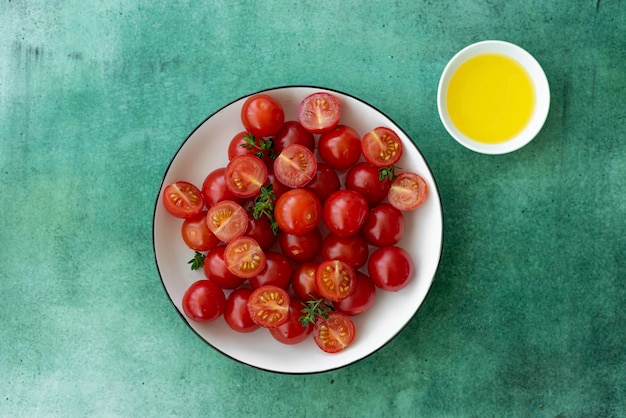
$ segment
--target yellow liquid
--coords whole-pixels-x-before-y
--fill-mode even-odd
[[[522,66],[511,58],[498,54],[483,54],[471,58],[461,65],[451,78],[447,94],[447,106],[450,117],[457,129],[473,140],[485,143],[499,143],[507,141],[520,133],[530,120],[535,104],[535,96],[532,81]]]

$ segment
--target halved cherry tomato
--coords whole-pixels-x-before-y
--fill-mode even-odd
[[[226,301],[226,306],[224,314],[224,318],[229,327],[237,332],[246,333],[254,331],[259,328],[259,325],[254,322],[251,318],[247,307],[249,298],[253,292],[253,289],[245,288],[241,287],[231,292]]]
[[[350,265],[353,269],[358,269],[366,264],[369,254],[368,242],[359,234],[348,237],[341,237],[331,233],[326,236],[322,244],[320,252],[323,260],[338,260],[343,261]]]
[[[340,170],[346,169],[354,165],[359,159],[361,155],[361,142],[359,134],[353,128],[343,125],[338,125],[332,130],[321,135],[318,141],[318,151],[322,160],[334,168]]]
[[[388,203],[381,203],[370,210],[361,231],[364,237],[369,244],[380,247],[394,245],[398,243],[403,236],[405,228],[405,222],[403,212]]]
[[[200,190],[194,185],[185,181],[178,181],[166,186],[163,192],[162,200],[166,211],[176,218],[190,218],[195,216],[203,210],[204,206],[204,201]]]
[[[254,277],[262,271],[266,264],[266,257],[263,251],[257,242],[253,238],[246,236],[241,236],[233,240],[225,247],[224,257],[226,266],[230,272],[239,277],[246,278]]]
[[[214,205],[209,208],[206,218],[206,223],[209,230],[219,239],[224,242],[229,242],[235,238],[241,236],[246,232],[248,225],[248,215],[241,205],[233,201],[225,200]]]
[[[287,322],[275,328],[269,330],[271,335],[278,341],[284,344],[293,345],[304,341],[313,330],[314,324],[312,323],[307,323],[304,327],[300,321],[301,312],[305,305],[299,297],[290,297],[289,312],[289,318]]]
[[[181,232],[183,240],[189,248],[198,251],[207,251],[215,247],[220,243],[220,239],[215,236],[208,228],[206,222],[206,217],[207,211],[202,211],[196,216],[184,220],[181,228]]]
[[[241,120],[245,129],[257,137],[265,137],[275,135],[284,123],[284,111],[282,106],[277,100],[266,94],[256,94],[248,98],[242,106],[241,113]]]
[[[347,347],[355,338],[355,327],[353,322],[346,314],[336,312],[330,312],[328,318],[320,317],[316,320],[314,327],[313,334],[314,339],[319,348],[328,353],[336,353],[341,351]]]
[[[295,188],[304,186],[311,181],[315,174],[317,169],[317,163],[314,154],[305,146],[298,144],[291,144],[284,148],[280,154],[275,158],[273,168],[275,176],[280,182],[289,187]]]
[[[364,197],[357,192],[352,190],[340,190],[331,194],[324,203],[323,214],[324,221],[329,230],[336,235],[344,237],[350,236],[356,234],[363,224],[367,216],[369,208],[368,204]]]
[[[360,162],[348,170],[345,179],[345,188],[359,192],[367,201],[371,205],[375,205],[381,202],[388,194],[389,189],[391,185],[391,181],[387,176],[381,181],[379,168],[373,166],[366,162]]]
[[[319,228],[314,228],[314,229],[303,234],[298,235],[286,233],[281,231],[278,236],[278,241],[282,252],[291,259],[297,262],[304,262],[312,259],[318,255],[322,244],[322,234]]]
[[[210,208],[210,207],[219,202],[225,200],[232,200],[241,203],[243,199],[235,196],[226,186],[226,183],[224,175],[225,171],[225,167],[221,167],[212,171],[212,172],[208,174],[203,183],[202,189],[202,193],[206,206]]]
[[[394,179],[388,193],[388,199],[390,204],[400,210],[407,211],[413,210],[422,205],[426,198],[429,190],[426,181],[418,174],[411,172],[403,172]]]
[[[251,319],[256,323],[262,327],[269,328],[274,328],[283,324],[289,320],[289,311],[290,299],[287,291],[276,286],[268,285],[260,287],[253,292],[249,298],[247,307],[250,314]]]
[[[374,166],[379,167],[390,167],[396,164],[402,155],[402,142],[396,133],[391,129],[384,127],[378,127],[365,134],[361,142],[362,152],[365,159]]]
[[[298,108],[298,120],[305,129],[313,133],[322,133],[332,130],[339,122],[341,115],[341,104],[338,98],[329,93],[322,92],[318,92],[305,97],[301,102]]]
[[[312,133],[308,131],[297,121],[286,121],[277,133],[273,137],[273,149],[278,155],[286,146],[296,143],[304,146],[313,151],[315,147],[315,139]]]
[[[326,260],[321,262],[317,269],[315,278],[316,286],[320,294],[325,298],[335,302],[345,299],[354,292],[356,283],[356,277],[354,269],[345,262],[338,260]]]
[[[373,306],[376,296],[376,288],[368,276],[359,271],[356,271],[356,284],[354,293],[342,301],[337,302],[333,302],[333,306],[337,311],[342,312],[350,316],[358,315],[367,311]]]
[[[339,177],[336,171],[328,165],[324,163],[317,163],[317,169],[313,179],[304,187],[316,194],[322,203],[323,203],[330,194],[340,189],[341,185]]]
[[[206,278],[216,283],[223,289],[234,289],[240,286],[246,280],[231,273],[227,267],[224,257],[226,245],[218,245],[207,253],[204,260],[203,270]]]
[[[226,305],[226,298],[222,289],[216,284],[208,280],[203,279],[195,282],[188,288],[184,294],[182,302],[183,310],[187,317],[198,322],[210,322],[215,320],[224,313]]]
[[[255,156],[249,155],[240,155],[233,158],[226,167],[224,175],[227,188],[236,196],[244,198],[251,197],[258,193],[268,177],[268,171],[266,166],[262,160]]]
[[[322,218],[322,206],[316,195],[310,191],[301,188],[290,190],[277,199],[274,209],[274,215],[279,228],[284,232],[296,235],[301,235],[311,231],[318,226]]]
[[[265,253],[266,259],[266,264],[262,271],[249,279],[250,285],[255,289],[265,285],[273,285],[285,289],[289,287],[293,270],[290,260],[286,256],[279,252],[273,251],[268,251]]]
[[[303,300],[309,300],[313,298],[318,299],[322,297],[317,288],[315,282],[315,276],[319,263],[311,261],[302,263],[297,266],[294,272],[291,283],[292,288],[296,295]]]
[[[402,248],[396,246],[380,247],[372,253],[368,261],[368,270],[370,277],[375,285],[382,290],[391,291],[397,291],[407,286],[413,276],[414,268],[412,260],[409,254]]]

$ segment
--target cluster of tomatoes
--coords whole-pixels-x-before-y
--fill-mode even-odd
[[[191,268],[203,268],[206,278],[191,284],[183,298],[183,308],[187,317],[196,321],[212,321],[222,316],[232,329],[239,332],[251,332],[261,327],[266,328],[280,343],[293,344],[303,341],[311,332],[318,347],[327,352],[339,352],[351,343],[355,335],[355,327],[350,317],[366,311],[374,304],[377,289],[396,292],[408,284],[413,274],[413,263],[408,253],[397,245],[404,233],[405,224],[403,212],[420,207],[428,193],[427,183],[417,174],[410,172],[395,173],[396,165],[402,154],[402,142],[394,131],[385,127],[376,127],[362,137],[351,127],[340,124],[341,104],[336,95],[319,91],[307,97],[299,104],[297,120],[285,121],[283,105],[267,94],[256,94],[246,99],[241,111],[242,132],[232,138],[228,150],[228,164],[208,174],[200,189],[185,180],[166,185],[163,194],[163,206],[172,215],[184,219],[181,230],[184,241],[196,254]]]

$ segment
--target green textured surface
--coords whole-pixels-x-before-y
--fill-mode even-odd
[[[0,6],[0,224],[0,416],[459,416],[626,416],[626,226],[626,4],[622,1],[437,1],[353,2],[171,2],[103,0],[99,2],[2,0]],[[445,248],[436,281],[423,307],[402,333],[378,353],[343,370],[308,376],[286,376],[257,371],[223,357],[199,340],[180,319],[165,295],[152,257],[151,224],[154,200],[169,160],[187,134],[210,113],[238,97],[260,89],[289,84],[313,84],[350,92],[384,111],[412,136],[429,162],[440,187],[445,219]],[[551,86],[552,102],[546,125],[535,141],[519,151],[501,156],[481,155],[462,148],[447,135],[438,118],[435,100],[438,79],[448,59],[467,44],[484,39],[506,39],[530,51],[543,66]]]

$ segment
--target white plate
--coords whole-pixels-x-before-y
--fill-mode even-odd
[[[187,319],[183,312],[181,303],[184,292],[191,283],[204,277],[203,271],[191,271],[187,263],[195,253],[186,247],[180,235],[182,220],[170,216],[161,205],[161,194],[166,185],[179,180],[189,181],[200,187],[209,171],[227,164],[227,148],[232,136],[243,130],[240,120],[241,107],[247,96],[230,103],[210,116],[191,133],[174,156],[164,176],[155,206],[153,222],[153,240],[156,263],[164,287],[172,303],[189,326],[198,336],[219,352],[247,365],[268,371],[286,373],[312,373],[332,370],[354,363],[381,348],[403,329],[414,315],[424,300],[431,286],[441,255],[443,240],[443,222],[441,202],[435,180],[424,158],[410,139],[392,120],[370,105],[352,96],[337,91],[313,87],[279,87],[264,91],[280,102],[285,110],[286,120],[296,120],[296,110],[300,101],[309,94],[319,91],[326,91],[338,96],[342,106],[341,123],[353,127],[361,135],[378,126],[386,126],[395,130],[403,142],[404,153],[398,164],[405,171],[416,171],[427,181],[430,193],[424,204],[416,210],[405,214],[406,231],[400,245],[412,254],[416,272],[408,286],[399,292],[377,291],[375,304],[369,311],[353,318],[357,332],[355,340],[348,348],[337,354],[328,354],[321,351],[310,338],[294,346],[279,343],[263,328],[249,334],[238,333],[230,329],[222,318],[210,323],[200,324]]]

